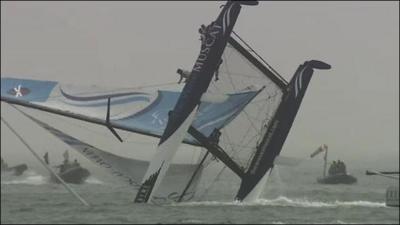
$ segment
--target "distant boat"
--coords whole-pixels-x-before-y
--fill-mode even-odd
[[[400,207],[399,192],[399,182],[398,184],[399,176],[399,171],[395,172],[395,171],[386,172],[370,171],[366,170],[366,175],[377,175],[397,180],[397,184],[389,186],[386,190],[385,199],[386,206],[393,207]]]
[[[325,144],[321,146],[309,156],[312,158],[318,154],[322,152],[325,152],[324,158],[324,162],[323,177],[321,177],[317,178],[317,182],[323,184],[352,184],[357,182],[357,179],[353,176],[347,173],[346,168],[346,166],[344,162],[339,160],[337,161],[333,161],[329,168],[328,173],[326,176],[327,158],[328,150],[328,146]]]
[[[90,172],[85,168],[84,168],[78,163],[76,158],[74,162],[70,162],[69,159],[69,155],[67,150],[63,155],[64,159],[63,163],[54,167],[58,169],[57,174],[67,183],[77,184],[81,184],[85,182],[88,177],[90,176]],[[51,173],[50,181],[56,183],[62,183],[52,174]],[[48,153],[46,153],[44,157],[46,163],[49,164]]]
[[[16,166],[10,167],[8,167],[8,165],[1,157],[1,174],[5,174],[9,173],[15,176],[19,176],[23,174],[28,168],[26,164],[20,164]]]

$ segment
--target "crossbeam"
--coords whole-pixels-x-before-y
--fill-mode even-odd
[[[208,137],[207,137],[195,128],[192,125],[187,132],[191,135],[213,155],[221,161],[229,168],[241,178],[243,178],[245,173],[243,169],[235,162],[230,158],[228,154],[224,151],[222,147],[221,148],[218,144],[211,142],[210,141]]]

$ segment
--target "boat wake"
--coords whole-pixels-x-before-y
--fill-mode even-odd
[[[358,201],[340,201],[338,200],[330,202],[314,201],[309,200],[305,198],[293,199],[284,196],[280,196],[275,199],[259,199],[256,201],[251,203],[235,202],[225,202],[213,201],[195,202],[181,203],[174,205],[177,206],[237,206],[270,206],[293,207],[304,207],[326,208],[349,207],[374,207],[372,208],[386,207],[385,203],[383,202]]]
[[[2,175],[1,184],[10,185],[22,184],[33,185],[43,185],[47,183],[48,183],[47,178],[47,177],[41,175],[36,173],[35,171],[29,170],[30,171],[26,171],[23,175],[16,177],[17,176],[7,175]]]
[[[275,206],[280,206],[303,207],[319,207],[317,208],[326,207],[344,207],[348,206],[369,207],[386,207],[384,202],[379,202],[361,201],[363,200],[355,201],[340,201],[338,200],[330,202],[314,201],[307,200],[306,198],[300,199],[291,199],[284,196],[279,196],[278,198],[270,200],[268,199],[261,199],[257,200],[254,204],[266,205]]]
[[[104,182],[92,176],[90,176],[85,182],[85,183],[92,184],[104,184]]]

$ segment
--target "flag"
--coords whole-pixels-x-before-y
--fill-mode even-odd
[[[320,146],[318,149],[309,156],[312,158],[318,154],[326,150],[327,150],[327,146],[325,144],[321,146]]]

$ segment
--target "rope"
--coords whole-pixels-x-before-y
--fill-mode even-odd
[[[76,198],[84,205],[86,206],[90,206],[83,198],[70,187],[69,186],[68,184],[64,182],[62,178],[47,165],[37,154],[24,140],[13,128],[9,123],[5,121],[3,117],[1,117],[1,121],[13,132],[16,136],[27,148],[41,164],[45,166],[45,168],[57,178],[63,185],[67,190],[69,192]]]

